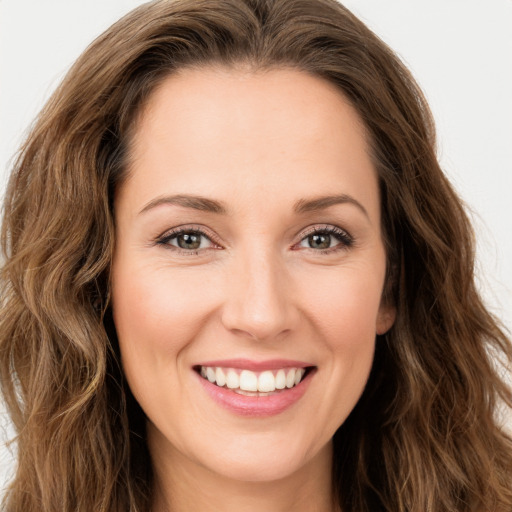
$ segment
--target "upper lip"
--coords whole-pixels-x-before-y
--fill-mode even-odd
[[[248,359],[239,358],[235,359],[228,359],[202,362],[194,366],[215,367],[245,369],[253,371],[261,371],[278,369],[283,368],[305,368],[315,366],[308,362],[286,359],[275,359],[260,361],[250,360]]]

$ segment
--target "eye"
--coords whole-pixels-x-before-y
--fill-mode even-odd
[[[200,229],[180,228],[167,233],[158,239],[157,244],[162,245],[169,246],[181,252],[189,252],[196,255],[198,251],[215,247],[215,245],[207,234]]]
[[[156,243],[183,254],[189,255],[197,255],[200,251],[216,248],[220,248],[203,229],[186,227],[184,228],[177,228],[163,235],[157,239]],[[333,226],[326,226],[324,227],[314,227],[307,232],[298,245],[298,247],[312,250],[318,253],[328,253],[347,249],[353,245],[353,238],[343,229]]]
[[[345,231],[340,228],[333,226],[329,226],[320,228],[316,227],[307,232],[305,237],[300,241],[299,246],[307,249],[311,249],[320,252],[331,252],[346,249],[353,245],[353,238]]]

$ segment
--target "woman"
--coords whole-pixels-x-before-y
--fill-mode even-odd
[[[344,8],[332,0],[183,0],[152,2],[130,13],[99,38],[80,58],[43,111],[16,164],[6,197],[2,240],[7,259],[2,273],[1,358],[2,389],[18,433],[18,469],[5,501],[6,510],[161,511],[204,510],[433,511],[509,511],[512,505],[512,440],[495,418],[498,404],[512,407],[512,397],[490,355],[512,362],[512,346],[483,305],[473,283],[473,237],[462,206],[436,162],[432,119],[418,87],[391,51]]]

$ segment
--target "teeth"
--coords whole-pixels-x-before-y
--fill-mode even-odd
[[[275,378],[271,371],[264,371],[259,375],[258,380],[258,391],[263,392],[270,392],[275,391],[276,387],[275,382]]]
[[[295,380],[295,370],[293,369],[291,369],[287,372],[286,377],[286,386],[287,388],[291,388],[294,386]]]
[[[220,368],[216,368],[215,372],[216,378],[216,384],[221,387],[225,385],[226,383],[226,378],[224,373],[222,369]]]
[[[305,371],[304,369],[298,369],[295,373],[294,385],[296,385],[300,382]]]
[[[239,388],[239,375],[233,369],[229,369],[227,373],[226,384],[229,389],[235,389]]]
[[[284,370],[280,369],[277,373],[276,375],[275,382],[275,388],[278,389],[284,389],[286,386],[286,375]]]
[[[240,384],[239,386],[241,390],[248,391],[258,391],[258,378],[254,372],[247,370],[243,370],[240,374]]]
[[[207,367],[206,372],[207,379],[212,383],[216,381],[216,374],[215,369],[211,368],[212,367]]]
[[[200,374],[204,378],[220,387],[225,387],[250,396],[256,396],[260,393],[268,393],[287,388],[292,388],[300,383],[306,371],[304,368],[295,368],[281,369],[274,371],[269,370],[258,373],[248,370],[237,370],[232,368],[208,367],[200,367]]]

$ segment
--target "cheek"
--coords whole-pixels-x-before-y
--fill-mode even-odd
[[[345,268],[340,270],[335,277],[323,278],[318,274],[305,282],[300,294],[307,299],[308,307],[303,309],[309,314],[310,323],[314,328],[314,336],[330,356],[324,359],[324,370],[328,383],[323,388],[323,403],[329,405],[322,409],[327,430],[332,433],[343,423],[359,399],[364,389],[373,363],[376,335],[376,321],[379,309],[381,294],[381,277],[365,271]]]
[[[334,348],[349,348],[352,343],[356,351],[360,343],[366,340],[374,341],[376,332],[376,323],[379,311],[382,289],[383,273],[363,266],[359,268],[341,268],[334,272],[329,272],[310,274],[308,279],[302,281],[302,285],[299,293],[303,300],[304,308],[311,320],[318,328],[328,343]]]
[[[133,261],[114,265],[113,288],[114,320],[124,358],[131,354],[136,357],[146,354],[154,354],[154,359],[162,363],[166,353],[173,357],[199,334],[208,322],[222,307],[223,300],[236,300],[236,297],[221,297],[226,287],[226,272],[209,268],[169,268],[164,265],[139,266]],[[376,320],[381,296],[381,275],[364,266],[346,266],[337,268],[297,269],[288,275],[288,280],[280,291],[282,300],[292,302],[291,306],[300,310],[303,317],[302,327],[315,338],[321,338],[332,350],[357,351],[365,340],[374,340]]]
[[[120,266],[114,274],[113,289],[114,319],[120,340],[132,340],[136,344],[146,340],[157,348],[174,352],[187,337],[193,335],[193,330],[199,327],[199,319],[211,305],[211,295],[205,292],[208,288],[201,277],[190,271],[187,276],[182,273],[163,269],[139,268],[135,266]],[[145,349],[149,345],[144,343]]]
[[[148,266],[132,260],[127,262],[117,261],[113,268],[112,297],[113,317],[118,337],[123,371],[132,392],[150,418],[155,416],[155,411],[161,410],[164,403],[167,412],[179,410],[184,398],[178,391],[188,366],[183,363],[189,348],[200,334],[209,313],[213,310],[211,288],[209,284],[205,289],[205,281],[199,272],[184,272],[161,265]]]
[[[142,404],[152,400],[148,395],[148,390],[160,388],[158,379],[164,378],[173,381],[178,378],[180,355],[189,342],[194,339],[200,324],[199,315],[205,308],[205,294],[195,293],[198,289],[190,280],[177,279],[175,274],[157,266],[150,267],[135,261],[117,261],[113,268],[112,297],[113,317],[118,337],[123,369],[133,393]]]

